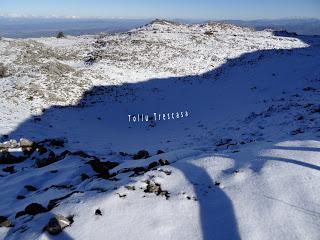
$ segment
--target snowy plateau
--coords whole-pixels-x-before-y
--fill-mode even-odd
[[[188,25],[162,20],[158,20],[124,33],[43,38],[15,39],[1,38],[0,46],[0,239],[99,239],[121,239],[226,240],[242,239],[251,240],[287,239],[320,240],[320,37],[299,35],[282,31],[264,30],[260,31],[228,24],[214,23]],[[188,110],[188,117],[167,121],[146,121],[135,124],[128,121],[128,115],[147,113],[175,113]]]

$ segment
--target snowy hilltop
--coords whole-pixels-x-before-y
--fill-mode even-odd
[[[299,35],[283,31],[264,30],[260,31],[224,23],[184,24],[163,20],[156,20],[146,25],[123,33],[77,36],[62,36],[58,38],[0,39],[0,192],[0,239],[206,239],[319,239],[320,209],[320,50],[320,37]]]

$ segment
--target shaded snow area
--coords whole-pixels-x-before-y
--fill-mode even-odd
[[[295,35],[287,32],[257,31],[225,24],[187,25],[164,21],[155,21],[147,25],[124,33],[59,38],[40,38],[17,40],[2,38],[0,44],[0,239],[172,239],[176,240],[291,239],[320,240],[320,37]],[[128,121],[128,114],[137,119],[139,115],[149,116],[148,121]],[[166,115],[164,120],[155,118],[154,113]]]

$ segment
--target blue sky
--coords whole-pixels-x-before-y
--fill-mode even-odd
[[[60,16],[69,17],[73,16],[86,18],[89,17],[93,18],[97,17],[110,18],[114,17],[133,18],[153,18],[157,17],[166,18],[214,19],[257,19],[266,18],[271,19],[278,18],[297,17],[320,18],[320,0],[219,0],[124,0],[0,0],[0,15],[31,16],[31,15],[38,16]]]

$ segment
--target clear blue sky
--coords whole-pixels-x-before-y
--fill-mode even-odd
[[[113,17],[134,18],[151,18],[160,17],[164,18],[219,19],[250,19],[273,18],[301,17],[316,18],[320,18],[320,0],[0,0],[0,14],[5,15],[30,16],[28,15],[43,16],[48,16],[53,15],[71,17],[69,16],[86,17],[100,17],[109,18]]]

